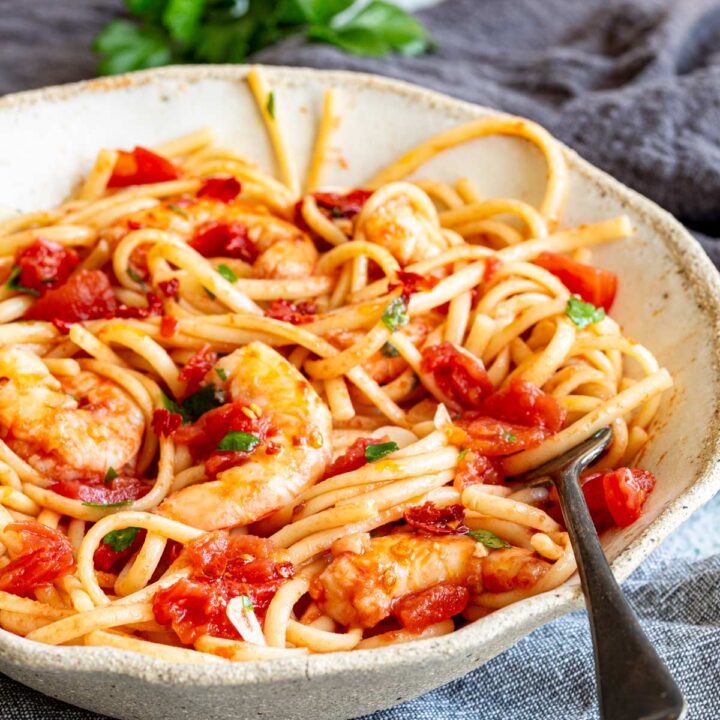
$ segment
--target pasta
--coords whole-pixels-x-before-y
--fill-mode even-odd
[[[530,121],[504,115],[483,118],[423,142],[359,188],[324,188],[323,180],[342,103],[336,89],[326,91],[304,195],[287,148],[272,89],[255,69],[247,78],[275,153],[280,181],[234,151],[218,146],[207,128],[151,149],[103,149],[76,193],[56,209],[15,217],[0,224],[0,459],[0,627],[39,642],[114,647],[177,663],[228,663],[376,647],[442,635],[510,604],[559,586],[575,572],[575,560],[552,488],[524,488],[520,476],[574,446],[607,424],[613,428],[612,446],[582,480],[588,506],[599,529],[634,523],[655,483],[652,473],[632,466],[672,378],[647,349],[625,335],[609,314],[618,282],[611,272],[588,265],[594,245],[628,238],[634,230],[625,216],[572,228],[559,228],[569,178],[562,150],[547,132]],[[467,177],[450,183],[412,175],[442,150],[496,133],[535,143],[547,162],[547,189],[538,209],[516,198],[484,198]]]

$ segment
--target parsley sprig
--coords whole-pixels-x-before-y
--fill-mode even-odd
[[[124,0],[131,19],[116,20],[105,26],[94,41],[93,48],[101,57],[99,73],[107,75],[177,63],[243,63],[249,55],[293,35],[301,34],[311,41],[330,44],[357,55],[384,56],[392,52],[415,56],[432,48],[431,36],[418,20],[387,0],[375,0],[353,12],[354,0]],[[267,108],[270,115],[274,113],[274,105]]]
[[[585,302],[576,296],[571,296],[568,300],[565,312],[568,317],[578,328],[582,329],[588,326],[601,321],[605,318],[605,312],[603,308],[599,308],[588,302]]]

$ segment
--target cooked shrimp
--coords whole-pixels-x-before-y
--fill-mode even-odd
[[[164,501],[158,511],[172,518],[205,530],[244,525],[264,517],[291,502],[300,492],[314,483],[323,473],[331,457],[331,418],[329,410],[302,374],[278,353],[263,343],[253,342],[222,359],[217,365],[227,373],[229,390],[232,400],[246,400],[256,405],[273,429],[272,441],[279,451],[269,454],[259,445],[245,463],[220,472],[217,479],[182,489]]]
[[[390,615],[394,601],[409,594],[421,591],[443,582],[467,585],[479,590],[482,558],[476,556],[476,541],[467,536],[440,536],[432,537],[411,533],[398,533],[369,540],[358,545],[366,550],[358,554],[346,550],[339,552],[331,563],[313,583],[310,593],[323,612],[346,627],[372,627]]]
[[[387,346],[369,358],[361,367],[379,384],[385,384],[393,380],[408,367],[407,362],[393,349],[391,340]],[[441,315],[429,314],[425,316],[412,318],[408,324],[397,331],[407,336],[416,347],[422,347],[423,343],[432,330],[444,320]],[[365,336],[365,332],[358,330],[334,330],[326,336],[328,340],[342,350],[347,348],[358,342]]]
[[[549,563],[541,559],[531,550],[519,548],[508,548],[491,553],[483,560],[482,577],[484,589],[491,592],[503,592],[511,590],[527,588],[535,584],[550,567]]]
[[[110,231],[110,239],[119,240],[132,229],[151,228],[171,231],[189,240],[215,223],[238,224],[244,227],[256,255],[249,273],[239,272],[243,276],[284,279],[307,277],[313,273],[318,256],[317,249],[309,236],[294,225],[274,216],[263,206],[254,201],[239,198],[228,204],[209,198],[183,200],[182,207],[171,201],[122,217]],[[142,259],[142,253],[138,250],[133,258]]]
[[[427,219],[418,213],[410,199],[402,194],[396,194],[362,216],[364,233],[367,240],[385,247],[403,266],[438,254],[442,248],[433,232]]]
[[[132,465],[141,445],[144,428],[143,414],[131,398],[116,384],[91,372],[84,371],[74,376],[53,377],[39,357],[26,349],[7,347],[0,351],[0,433],[11,449],[39,472],[55,480],[102,478],[110,467],[120,470]]]

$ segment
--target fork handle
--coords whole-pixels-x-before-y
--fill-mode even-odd
[[[600,714],[604,720],[679,720],[685,716],[686,706],[682,693],[640,626],[636,616],[619,588],[606,559],[583,496],[579,481],[580,467],[575,463],[557,474],[555,480],[570,539],[577,558],[579,574],[582,582],[593,639]]]

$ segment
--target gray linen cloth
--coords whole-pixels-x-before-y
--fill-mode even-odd
[[[269,63],[371,71],[416,82],[455,96],[536,119],[591,161],[667,208],[693,230],[717,265],[720,260],[720,179],[720,2],[716,0],[449,0],[420,14],[440,45],[435,54],[416,58],[367,59],[348,56],[330,47],[306,44],[296,38],[261,53],[256,60]],[[720,708],[720,497],[716,497],[661,546],[623,586],[645,629],[678,680],[688,700],[691,720],[718,720]],[[370,716],[374,720],[589,720],[597,717],[590,641],[585,612],[576,612],[535,631],[508,651],[466,677],[408,703]],[[85,77],[92,73],[92,57],[81,50],[90,35],[120,7],[116,0],[78,2],[0,0],[0,92]],[[90,720],[99,716],[64,705],[0,676],[0,716],[22,719]],[[27,44],[41,22],[58,29],[43,43]]]

